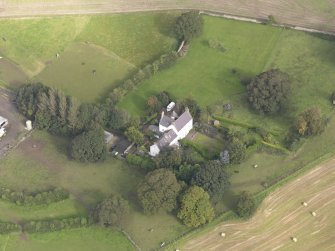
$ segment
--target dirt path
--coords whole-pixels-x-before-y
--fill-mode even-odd
[[[335,250],[335,158],[333,160],[319,166],[301,177],[278,189],[264,200],[261,206],[253,218],[245,222],[235,222],[225,223],[218,226],[210,232],[198,238],[189,241],[179,250],[221,250],[311,250]],[[225,239],[219,235],[222,232],[226,233]],[[294,243],[291,237],[296,237],[298,241]],[[307,202],[307,207],[303,206],[301,202]],[[311,212],[316,212],[316,217],[312,216]]]
[[[157,10],[198,9],[219,12],[232,15],[248,17],[260,19],[266,19],[268,15],[273,15],[278,22],[285,24],[326,31],[335,32],[335,0],[238,0],[137,0],[94,0],[92,1],[86,0],[4,0],[0,4],[0,17],[24,17],[46,15],[86,14],[112,13]]]

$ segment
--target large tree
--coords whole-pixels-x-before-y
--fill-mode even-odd
[[[125,136],[127,136],[128,140],[132,142],[133,142],[138,145],[142,145],[144,142],[144,137],[143,133],[138,130],[138,129],[133,126],[130,126],[125,133]]]
[[[242,162],[246,157],[246,148],[247,150],[245,143],[240,139],[236,137],[233,137],[229,143],[228,149],[229,159],[230,163],[234,164],[238,164]]]
[[[76,160],[83,162],[96,162],[104,160],[106,157],[106,146],[105,141],[104,134],[102,129],[96,129],[94,130],[87,131],[79,135],[73,139],[71,146],[71,156]]]
[[[197,227],[201,225],[211,221],[214,216],[214,210],[211,204],[209,194],[200,187],[196,186],[192,186],[182,195],[181,199],[181,203],[179,211],[177,217],[182,220],[185,225],[192,227]]]
[[[296,128],[298,132],[301,136],[308,136],[320,134],[324,130],[325,124],[325,122],[321,115],[321,111],[318,107],[314,107],[307,110],[298,116],[296,123]]]
[[[224,193],[230,184],[229,181],[229,175],[226,171],[222,163],[218,161],[210,161],[205,164],[205,166],[201,168],[197,171],[192,179],[191,184],[196,185],[203,188],[204,190],[208,192],[211,197],[215,200],[222,198]]]
[[[121,197],[116,195],[112,195],[107,198],[97,205],[92,214],[93,218],[93,220],[99,224],[99,225],[107,227],[111,226],[115,226],[119,227],[123,225],[124,221],[127,216],[129,212],[129,206],[128,202]]]
[[[181,187],[176,178],[174,174],[170,170],[164,169],[158,169],[148,173],[145,178],[140,184],[137,191],[138,197],[141,205],[145,213],[150,214],[156,213],[161,209],[165,210],[169,212],[176,208],[176,200],[179,193],[181,189]]]
[[[192,11],[191,12],[187,12],[182,14],[181,16],[177,18],[175,26],[175,32],[178,39],[182,40],[189,41],[194,37],[198,36],[202,33],[203,27],[203,21],[202,16],[198,13],[200,12]]]
[[[263,114],[272,114],[278,112],[283,106],[287,100],[290,93],[290,83],[289,76],[285,73],[279,70],[275,69],[270,70],[262,73],[255,77],[247,87],[248,99],[253,108],[259,112]]]
[[[236,211],[239,216],[242,217],[248,217],[254,212],[255,208],[255,201],[252,195],[245,191],[243,191],[239,196],[236,207]]]

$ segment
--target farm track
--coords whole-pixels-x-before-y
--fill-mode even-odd
[[[334,235],[335,237],[335,159],[330,161],[315,168],[306,174],[282,187],[278,189],[264,200],[254,217],[245,222],[232,222],[219,225],[211,231],[197,238],[188,241],[181,250],[269,250],[334,250],[335,244]],[[224,231],[227,237],[223,238],[219,234]],[[296,237],[298,242],[294,243],[291,237]],[[312,217],[311,212],[316,212],[316,217]],[[305,202],[308,204],[305,208],[301,202]]]
[[[297,26],[331,32],[335,33],[335,0],[328,0],[328,8],[321,8],[315,7],[315,2],[308,0],[252,0],[248,1],[242,0],[186,0],[182,1],[174,0],[125,0],[121,1],[117,0],[96,0],[92,1],[84,0],[50,0],[46,1],[40,0],[30,1],[18,4],[9,0],[4,0],[0,5],[0,17],[22,17],[59,15],[82,14],[93,14],[112,13],[165,10],[197,9],[224,13],[232,15],[261,19],[266,19],[268,15],[273,15],[279,23],[293,26]]]

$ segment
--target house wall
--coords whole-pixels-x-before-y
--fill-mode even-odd
[[[187,136],[191,129],[193,129],[193,120],[190,120],[178,133],[178,138],[181,139],[185,138]]]

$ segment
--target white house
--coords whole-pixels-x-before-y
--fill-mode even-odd
[[[163,134],[161,138],[156,142],[150,146],[150,156],[154,156],[158,155],[163,148],[170,146],[178,146],[181,139],[185,138],[193,127],[193,119],[187,107],[185,111],[180,117],[173,111],[167,116],[163,111],[161,117],[159,124],[159,131]]]

